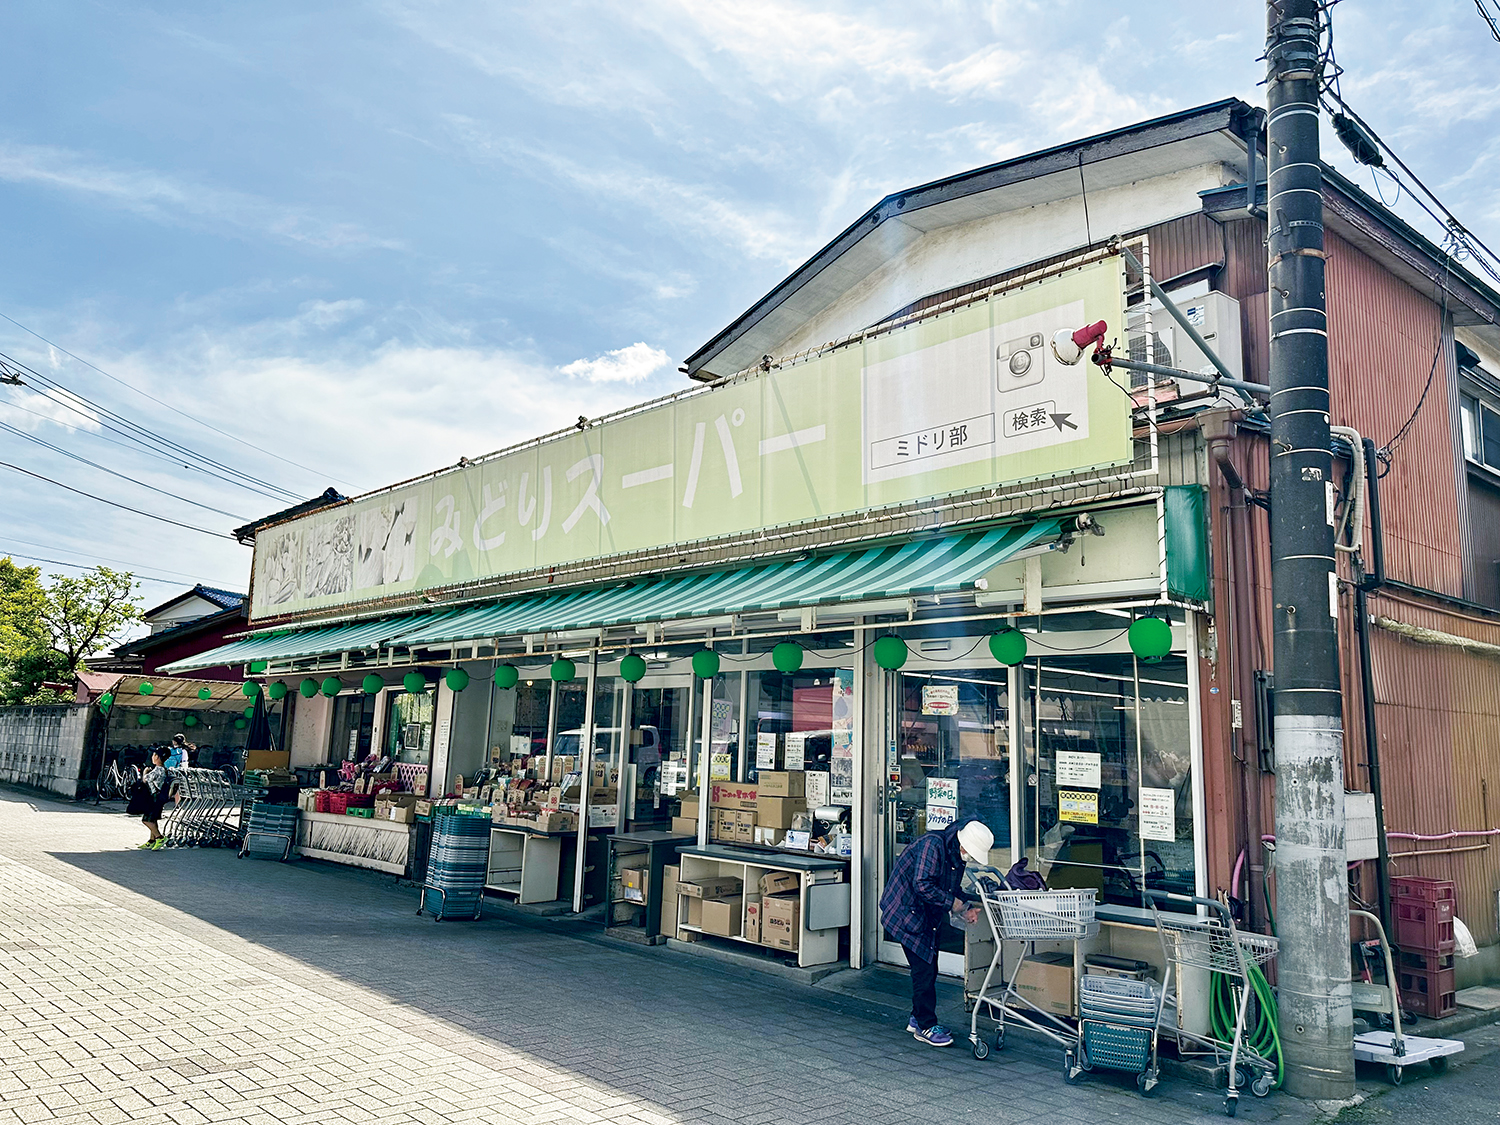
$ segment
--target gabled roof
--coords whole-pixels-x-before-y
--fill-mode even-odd
[[[245,620],[247,616],[245,605],[243,601],[220,611],[199,617],[118,645],[110,655],[110,660],[119,660],[124,657],[144,654],[164,646],[180,642],[202,632],[208,632],[238,620]]]
[[[193,597],[199,597],[222,609],[232,608],[241,604],[245,598],[244,594],[207,586],[196,583],[193,587],[176,595],[160,605],[145,612],[143,616],[149,619]]]
[[[242,544],[253,542],[258,531],[276,524],[337,504],[348,503],[349,499],[330,486],[320,495],[246,524],[233,530],[232,534]]]
[[[1238,99],[1230,98],[1079,140],[888,195],[693,354],[685,363],[689,376],[706,381],[743,370],[926,233],[947,226],[1072,197],[1078,193],[1079,168],[1087,169],[1089,190],[1103,190],[1215,161],[1242,165],[1257,110]]]

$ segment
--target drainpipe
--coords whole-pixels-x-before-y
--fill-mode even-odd
[[[1237,734],[1240,750],[1242,804],[1247,819],[1245,848],[1248,856],[1263,831],[1260,762],[1253,721],[1255,692],[1251,648],[1253,629],[1254,596],[1248,563],[1251,544],[1247,504],[1248,490],[1232,456],[1231,445],[1242,411],[1215,411],[1204,416],[1203,427],[1209,454],[1218,467],[1230,494],[1227,547],[1233,620],[1230,649],[1235,663],[1234,687],[1241,705],[1241,723]],[[1254,886],[1254,859],[1250,858],[1250,885],[1244,897],[1248,919],[1253,927],[1259,912]],[[1232,894],[1239,895],[1239,886],[1230,888]]]
[[[1368,766],[1376,816],[1378,901],[1381,923],[1388,933],[1392,932],[1389,886],[1389,850],[1386,836],[1372,661],[1369,631],[1368,593],[1381,587],[1386,580],[1378,473],[1378,465],[1374,440],[1366,437],[1361,440],[1365,459],[1367,518],[1371,537],[1373,574],[1366,577],[1362,560],[1357,560],[1355,592],[1355,624],[1360,653],[1363,718]]]

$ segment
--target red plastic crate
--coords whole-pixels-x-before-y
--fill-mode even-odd
[[[318,790],[315,795],[314,802],[314,812],[327,813],[330,811],[330,801],[333,794],[327,790]]]
[[[1455,959],[1452,953],[1444,955],[1418,950],[1413,951],[1402,951],[1399,955],[1399,963],[1401,967],[1424,971],[1447,969],[1453,969]]]
[[[1396,903],[1396,944],[1404,950],[1423,952],[1434,954],[1446,954],[1454,951],[1453,903],[1449,901],[1430,903],[1407,900]]]
[[[1456,1009],[1456,997],[1453,968],[1426,970],[1404,967],[1398,968],[1399,990],[1403,1007],[1418,1014],[1436,1019],[1452,1014]]]
[[[1408,876],[1396,876],[1391,879],[1392,897],[1397,900],[1417,901],[1430,904],[1436,904],[1445,901],[1451,903],[1456,902],[1456,883],[1452,881],[1431,879]]]
[[[337,792],[330,793],[327,811],[336,815],[342,815],[346,813],[350,798],[352,794]]]

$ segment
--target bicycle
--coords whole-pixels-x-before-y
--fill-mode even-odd
[[[142,777],[140,769],[132,764],[122,764],[118,754],[102,772],[96,783],[96,805],[102,801],[124,800],[128,799],[131,786]]]

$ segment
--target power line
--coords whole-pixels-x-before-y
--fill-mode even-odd
[[[96,569],[96,564],[67,561],[8,551],[0,551],[0,556],[15,559],[22,559],[32,562],[82,569]],[[156,576],[132,569],[128,571],[131,577],[143,581],[167,585],[180,585],[181,579]]]
[[[146,489],[216,514],[223,515],[236,520],[247,521],[248,517],[209,506],[157,487],[101,465],[1,421],[0,428],[52,451]]]
[[[73,547],[27,541],[8,536],[0,536],[0,542],[51,551],[70,552]],[[200,577],[179,572],[173,572],[160,568],[155,568],[157,573],[191,583],[201,582]],[[135,565],[128,561],[102,556],[95,556],[97,562],[113,563],[122,566],[131,567]],[[63,563],[60,565],[79,565],[71,563]],[[16,556],[34,558],[36,556]]]
[[[1485,0],[1475,0],[1476,7],[1481,17],[1485,20],[1492,35],[1496,41],[1500,43],[1500,20],[1496,20],[1500,13],[1500,3],[1495,0],[1490,1],[1495,4],[1496,12],[1492,14],[1485,5]]]
[[[55,486],[76,494],[137,515],[217,538],[234,538],[229,533],[213,531],[184,523],[141,510],[104,498],[30,471],[10,463],[0,461],[0,466]]]
[[[161,400],[55,343],[1,311],[0,317],[56,350],[139,395],[212,431],[268,456],[319,477],[325,474],[275,453],[221,429],[171,404]],[[346,482],[331,478],[342,485]]]

